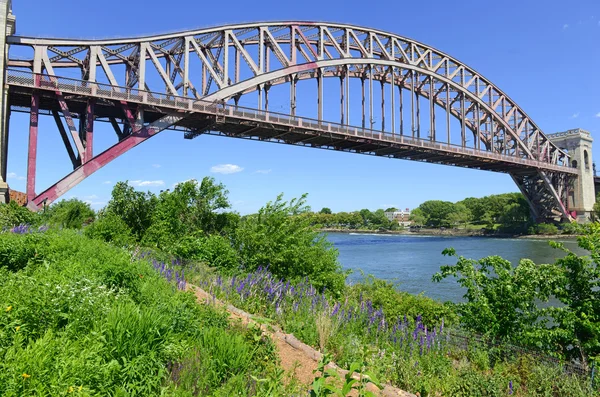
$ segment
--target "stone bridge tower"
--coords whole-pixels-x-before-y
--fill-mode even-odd
[[[5,83],[5,73],[6,61],[8,58],[8,46],[6,43],[6,37],[14,34],[16,25],[15,22],[15,17],[12,13],[12,0],[0,0],[0,33],[0,62],[0,203],[8,202],[7,168],[8,146],[8,124],[10,109],[8,106],[8,88]]]
[[[569,192],[569,210],[579,223],[585,222],[589,221],[595,202],[595,193],[594,176],[592,156],[592,138],[589,132],[578,128],[562,132],[547,135],[549,139],[559,147],[568,151],[571,156],[571,165],[580,170],[580,174],[576,179],[572,188]]]

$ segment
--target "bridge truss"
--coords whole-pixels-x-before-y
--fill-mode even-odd
[[[514,101],[476,71],[432,47],[391,33],[341,24],[298,22],[275,22],[237,25],[134,39],[92,40],[39,39],[14,36],[6,38],[11,47],[5,75],[12,109],[26,109],[30,112],[28,177],[27,192],[30,202],[36,206],[51,202],[89,175],[128,150],[165,129],[180,129],[188,140],[202,134],[214,134],[444,164],[509,173],[529,202],[537,219],[570,218],[567,203],[568,190],[579,171],[569,165],[569,154],[555,145]],[[35,191],[35,182],[38,117],[44,113],[54,118],[74,171],[38,195]],[[98,155],[93,152],[94,121],[107,121],[114,127],[116,144]],[[275,112],[269,108],[269,97],[279,87],[285,87],[289,109]],[[308,81],[315,95],[309,95],[299,86]],[[256,105],[250,108],[239,105],[249,97]]]

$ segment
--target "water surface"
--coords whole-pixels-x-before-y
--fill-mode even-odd
[[[328,238],[339,251],[339,260],[343,267],[354,270],[349,281],[361,280],[361,276],[359,270],[383,279],[399,282],[399,289],[415,294],[423,293],[427,296],[442,300],[460,301],[463,293],[453,277],[438,283],[431,282],[431,277],[443,265],[453,264],[457,261],[452,257],[445,257],[440,253],[446,248],[453,247],[458,254],[468,258],[477,259],[491,255],[498,255],[516,264],[522,258],[530,258],[536,263],[553,263],[557,257],[565,256],[563,252],[550,247],[547,239],[508,239],[481,237],[456,237],[434,236],[396,235],[329,233]],[[587,252],[578,248],[575,240],[560,240],[568,248],[579,254]]]

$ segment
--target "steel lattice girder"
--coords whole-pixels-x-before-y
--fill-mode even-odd
[[[436,135],[434,110],[436,106],[460,121],[462,146],[466,142],[465,129],[471,130],[477,142],[476,149],[560,167],[569,175],[569,155],[552,143],[529,117],[504,93],[477,72],[453,58],[429,46],[394,34],[349,25],[305,22],[275,22],[236,25],[134,39],[94,40],[38,39],[10,36],[7,41],[12,47],[8,63],[9,68],[26,69],[36,73],[61,76],[76,74],[89,83],[106,81],[121,93],[130,89],[145,91],[148,101],[154,92],[171,97],[185,97],[217,102],[233,99],[236,104],[242,95],[258,91],[259,101],[258,108],[267,107],[269,87],[280,84],[290,84],[290,114],[295,115],[298,100],[314,100],[314,98],[297,98],[295,87],[299,80],[315,79],[319,87],[317,101],[320,121],[323,113],[323,78],[339,77],[342,100],[340,112],[342,125],[349,119],[349,78],[361,79],[363,100],[362,119],[365,127],[365,82],[369,83],[369,118],[373,120],[373,80],[382,83],[381,114],[382,130],[386,130],[384,83],[428,100],[430,104],[431,142],[442,142],[442,134]],[[11,57],[12,52],[24,46],[33,48],[33,56],[29,59]],[[559,196],[559,186],[553,186],[550,193],[554,198],[554,209],[565,207]],[[394,134],[394,94],[391,99],[391,130]],[[420,139],[419,101],[417,101],[416,132]],[[411,104],[411,136],[415,134],[415,115]],[[126,119],[122,129],[124,136],[132,129]],[[450,124],[448,120],[447,142],[450,143]],[[149,79],[149,70],[160,78]],[[143,111],[134,116],[143,122]],[[196,58],[194,66],[189,57]]]

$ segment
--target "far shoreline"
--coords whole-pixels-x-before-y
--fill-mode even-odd
[[[545,239],[549,240],[558,239],[574,239],[578,237],[578,235],[534,235],[512,234],[491,234],[485,233],[480,230],[468,230],[460,229],[456,230],[452,229],[421,229],[417,231],[397,230],[378,230],[356,229],[322,228],[317,230],[318,232],[325,233],[340,233],[347,234],[358,233],[369,234],[392,235],[428,236],[463,237],[476,237],[526,239]]]

